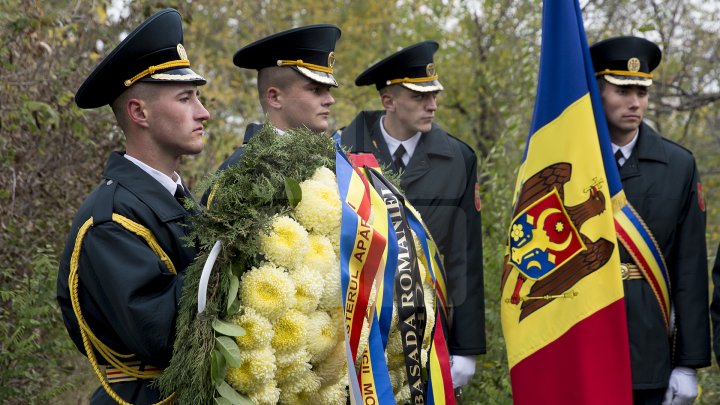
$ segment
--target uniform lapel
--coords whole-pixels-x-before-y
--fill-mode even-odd
[[[422,134],[419,142],[404,172],[401,177],[403,187],[407,189],[409,185],[421,178],[433,168],[433,160],[438,159],[448,159],[452,158],[452,152],[447,135],[434,124],[431,131]]]

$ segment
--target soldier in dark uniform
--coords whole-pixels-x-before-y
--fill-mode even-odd
[[[189,205],[192,200],[177,171],[181,156],[200,153],[203,148],[203,123],[210,116],[199,100],[198,86],[206,83],[205,79],[193,71],[184,48],[181,17],[175,9],[165,9],[151,16],[124,39],[93,71],[78,90],[75,99],[80,108],[95,108],[110,105],[126,138],[126,152],[113,152],[107,160],[102,182],[87,198],[76,214],[60,261],[57,298],[69,334],[80,351],[87,355],[102,385],[92,396],[91,404],[114,404],[121,400],[136,404],[150,404],[161,400],[159,391],[151,385],[172,357],[176,315],[185,268],[196,258],[196,250],[183,239],[188,232],[187,221],[190,214],[183,204]]]
[[[630,345],[634,404],[691,404],[697,395],[696,369],[710,365],[708,306],[708,285],[705,231],[705,215],[699,176],[693,155],[686,149],[662,137],[643,120],[648,104],[648,90],[652,83],[652,72],[661,60],[661,51],[654,43],[638,37],[616,37],[596,43],[590,49],[600,89],[604,110],[626,197],[647,225],[663,255],[669,275],[669,289],[674,318],[670,337],[663,318],[660,305],[646,279],[626,250],[621,248],[620,254],[624,269],[623,276]]]
[[[340,141],[354,152],[372,152],[380,163],[391,167],[401,174],[401,186],[408,200],[417,208],[439,247],[447,273],[449,294],[453,311],[448,343],[452,359],[452,376],[455,387],[465,385],[475,373],[476,355],[485,353],[483,273],[479,190],[477,180],[477,161],[475,153],[469,146],[450,135],[432,121],[437,108],[436,95],[443,89],[435,72],[433,57],[439,46],[436,42],[426,41],[411,46],[387,57],[369,68],[357,77],[355,84],[361,86],[374,84],[380,93],[383,111],[362,111],[342,132]]]
[[[712,270],[713,290],[713,294],[711,308],[711,315],[713,331],[713,346],[718,365],[720,362],[720,246],[719,244],[715,259],[714,265]]]
[[[336,102],[330,93],[331,87],[338,87],[333,74],[335,59],[334,48],[342,32],[336,25],[320,24],[290,29],[258,40],[240,49],[234,56],[233,61],[236,66],[247,69],[254,69],[258,71],[257,86],[260,103],[268,121],[281,133],[290,129],[305,127],[317,133],[322,133],[327,130],[330,106]],[[244,150],[241,146],[227,159],[220,165],[220,171],[238,162]],[[258,124],[252,123],[246,128],[243,143],[247,143],[262,126]],[[202,201],[204,205],[207,198],[207,192]]]

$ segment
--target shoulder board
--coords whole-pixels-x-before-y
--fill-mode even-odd
[[[112,221],[112,217],[114,206],[114,196],[117,185],[117,182],[111,179],[105,179],[103,184],[100,185],[96,190],[96,196],[92,208],[93,224],[98,225],[97,224],[105,222]]]

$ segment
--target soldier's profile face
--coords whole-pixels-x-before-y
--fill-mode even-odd
[[[606,82],[603,87],[601,92],[601,96],[610,133],[615,136],[633,135],[640,125],[648,107],[648,88],[641,86],[619,86]]]
[[[153,85],[156,89],[154,98],[146,103],[146,107],[150,131],[156,143],[165,151],[172,156],[179,156],[187,154],[196,154],[202,151],[204,144],[203,138],[204,134],[204,122],[209,118],[209,114],[199,99],[199,91],[197,85],[190,83],[164,83]]]
[[[312,131],[320,133],[326,131],[329,125],[328,121],[330,113],[330,106],[334,104],[335,100],[331,94],[331,86],[313,81],[303,76],[297,75],[297,79],[287,87],[281,90],[278,98],[282,104],[280,112],[281,119],[286,127],[281,129],[297,128],[306,127]]]
[[[397,119],[408,133],[427,132],[431,129],[435,112],[437,109],[437,91],[431,92],[418,92],[399,86],[393,93],[393,105]]]

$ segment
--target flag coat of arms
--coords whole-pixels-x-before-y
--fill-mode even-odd
[[[540,68],[534,114],[516,184],[512,218],[508,233],[508,246],[501,286],[501,315],[510,371],[514,403],[519,404],[632,404],[632,395],[627,328],[613,205],[622,191],[612,155],[610,142],[577,0],[544,0]]]

